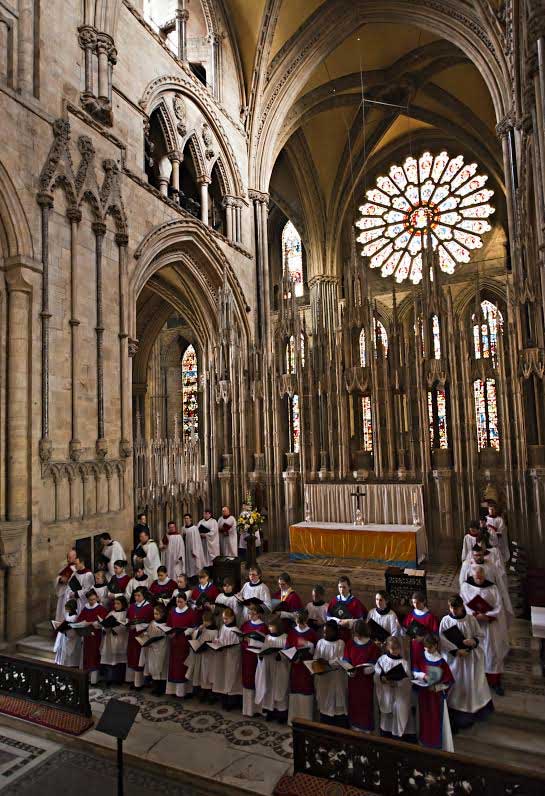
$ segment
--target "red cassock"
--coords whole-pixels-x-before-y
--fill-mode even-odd
[[[146,601],[139,606],[135,603],[131,603],[128,609],[127,616],[128,622],[145,623],[150,623],[154,619],[153,606]],[[142,667],[139,666],[140,654],[142,648],[136,639],[137,632],[133,626],[130,626],[128,631],[127,664],[131,669],[141,671]]]
[[[102,630],[94,628],[92,634],[83,637],[83,671],[97,671],[100,667],[100,648],[102,637]],[[77,617],[76,621],[93,623],[106,617],[108,612],[106,608],[100,604],[92,608],[84,608]]]
[[[414,620],[425,627],[428,633],[438,634],[439,624],[437,617],[428,610],[425,614],[419,615],[412,611],[407,614],[403,620],[403,627],[408,628]],[[411,639],[410,648],[411,665],[414,670],[417,666],[424,649],[422,641],[418,639]]]
[[[243,688],[255,690],[255,676],[258,659],[257,655],[248,651],[249,639],[243,639],[241,645],[242,654],[241,657],[242,681]],[[269,631],[264,623],[254,624],[247,620],[240,628],[243,633],[247,633],[256,632],[265,634]]]
[[[171,598],[174,591],[177,585],[175,581],[170,579],[168,579],[162,583],[157,580],[153,581],[149,589],[150,594],[152,594],[156,598]]]
[[[198,586],[193,589],[189,598],[194,602],[195,602],[204,595],[206,595],[204,599],[212,605],[219,594],[219,591],[214,584],[210,582],[205,589],[202,589]],[[204,612],[205,608],[196,608],[194,609],[198,616],[199,624],[202,620],[202,616]]]
[[[424,746],[439,749],[443,748],[443,713],[447,697],[448,691],[437,692],[430,689],[418,687],[419,715],[418,740]],[[443,660],[431,663],[422,655],[419,662],[418,671],[427,673],[432,668],[440,667],[442,671],[440,682],[449,686],[454,683],[453,675],[447,663]]]
[[[364,674],[363,669],[358,669],[353,676],[348,677],[348,712],[350,725],[365,731],[374,731],[374,710],[373,706],[374,686],[374,674]],[[344,659],[354,666],[368,663],[375,664],[380,656],[380,651],[374,642],[370,641],[365,644],[358,644],[351,638],[345,645]]]
[[[290,692],[298,694],[311,695],[314,693],[313,680],[312,676],[305,665],[303,661],[298,660],[292,662],[290,670]],[[308,643],[316,644],[318,640],[318,635],[314,630],[310,628],[303,633],[299,633],[294,629],[287,634],[286,648],[303,646],[303,644]],[[308,659],[313,657],[311,652]]]
[[[327,615],[330,619],[332,611],[338,603],[341,603],[349,612],[352,619],[366,619],[368,611],[362,602],[357,598],[352,595],[346,600],[340,600],[339,594],[328,604]],[[339,627],[340,637],[346,644],[351,638],[351,629],[347,627]]]
[[[301,599],[297,593],[291,590],[282,601],[286,607],[280,609],[290,613],[294,613],[304,607]],[[293,626],[293,622],[289,619],[283,619],[283,631],[288,633]],[[279,590],[273,594],[273,599],[281,600],[281,592]]]
[[[109,582],[109,583],[116,586],[116,591],[111,594],[124,594],[130,579],[130,578],[127,574],[120,576],[113,575]]]
[[[168,680],[173,683],[182,683],[186,682],[187,667],[185,663],[190,651],[189,640],[183,632],[170,634],[170,650]],[[189,609],[179,614],[173,607],[170,612],[167,622],[168,626],[184,630],[198,626],[199,620],[195,611]]]

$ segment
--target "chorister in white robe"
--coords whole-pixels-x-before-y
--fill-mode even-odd
[[[215,671],[217,653],[210,650],[204,645],[197,653],[191,649],[186,661],[187,669],[187,677],[192,683],[194,687],[199,687],[206,690],[212,690],[214,685]],[[198,628],[193,631],[192,638],[196,640],[205,642],[217,640],[218,634],[217,629],[207,628],[202,629]]]
[[[381,613],[376,607],[369,611],[368,615],[368,619],[372,619],[389,633],[390,636],[399,636],[403,635],[403,631],[399,623],[397,616],[394,611],[391,609],[385,613]]]
[[[145,557],[143,560],[143,565],[145,573],[150,579],[150,583],[157,578],[157,570],[161,563],[160,555],[158,546],[156,542],[150,539],[142,547],[145,553]]]
[[[498,548],[501,556],[504,563],[510,559],[509,543],[506,523],[501,516],[492,517],[488,514],[486,520],[490,530],[494,530],[498,539]]]
[[[186,574],[188,578],[196,576],[201,569],[206,565],[203,544],[197,528],[194,524],[190,526],[184,526],[185,542],[185,552],[186,572],[180,574]]]
[[[409,725],[411,702],[411,671],[408,663],[403,657],[394,657],[387,653],[380,657],[375,665],[375,689],[380,715],[380,726],[382,731],[390,733],[394,736],[401,737],[410,730]],[[393,682],[382,682],[380,676],[400,664],[404,667],[407,677],[401,680]]]
[[[182,565],[181,573],[186,574],[185,567],[185,544],[182,534],[177,533],[175,534],[167,534],[166,539],[168,543],[162,552],[162,557],[163,563],[167,570],[168,577],[173,580],[177,578],[176,569],[177,564]]]
[[[262,658],[258,655],[258,660],[255,678],[255,702],[262,710],[273,711],[288,711],[289,681],[289,662],[287,658],[279,653],[264,654]],[[268,634],[265,639],[263,649],[275,648],[279,651],[285,647],[287,633],[277,635]]]
[[[470,556],[472,552],[474,547],[479,544],[479,540],[477,536],[469,533],[466,533],[463,538],[461,557],[461,561],[463,562]]]
[[[114,576],[114,563],[119,560],[126,561],[125,553],[121,544],[117,540],[112,540],[110,543],[102,548],[102,555],[108,558],[108,576]]]
[[[128,628],[122,624],[112,629],[108,628],[103,629],[103,636],[101,644],[101,665],[110,666],[114,666],[127,663]],[[112,611],[107,615],[113,617],[118,621],[124,623],[127,618],[127,612],[124,610],[120,611]]]
[[[231,608],[235,614],[236,624],[240,624],[241,609],[242,607],[237,597],[233,594],[228,594],[220,593],[215,600],[217,611],[216,623],[222,623],[222,612],[225,607]]]
[[[463,584],[460,593],[466,607],[467,613],[473,616],[475,612],[466,605],[478,595],[493,607],[485,615],[492,617],[492,621],[479,621],[479,626],[484,635],[482,644],[484,651],[486,673],[502,673],[504,669],[504,661],[509,649],[508,627],[500,593],[497,586],[486,581],[481,587],[470,581]]]
[[[130,602],[134,592],[135,588],[142,588],[149,589],[150,586],[153,580],[147,574],[142,578],[137,578],[133,576],[129,581],[126,588],[125,592],[125,596],[128,602]]]
[[[347,679],[344,670],[339,668],[326,674],[314,675],[313,679],[318,709],[321,714],[331,717],[344,715],[348,714],[347,697]],[[343,640],[329,641],[321,638],[317,643],[313,656],[315,660],[322,659],[331,663],[343,658],[345,645]]]
[[[217,639],[218,643],[226,645],[226,649],[209,653],[215,658],[214,665],[214,676],[213,691],[218,694],[231,696],[242,694],[241,663],[240,635],[236,632],[236,628],[224,625],[219,632]]]
[[[235,557],[238,555],[237,542],[237,529],[236,520],[233,515],[230,515],[226,518],[222,516],[218,519],[218,526],[220,546],[220,554],[223,556],[231,556]]]
[[[319,601],[320,605],[317,605],[312,601],[305,606],[309,616],[308,620],[311,625],[313,624],[319,627],[323,626],[327,620],[328,604],[326,601]]]
[[[143,673],[144,677],[149,676],[154,680],[167,680],[168,674],[168,640],[166,635],[154,619],[140,638],[144,640],[155,637],[161,637],[159,641],[142,647],[140,654],[139,666],[143,668]]]
[[[449,614],[441,620],[439,629],[441,650],[445,655],[455,681],[448,697],[449,708],[463,713],[476,714],[491,702],[490,690],[485,675],[483,640],[484,633],[474,616],[467,614],[461,618],[456,618]],[[461,657],[455,653],[457,647],[443,635],[444,631],[456,624],[466,639],[474,638],[479,642],[477,647],[473,648],[467,656]]]
[[[270,609],[271,605],[271,597],[269,589],[264,583],[260,581],[255,585],[248,581],[243,586],[237,596],[242,600],[247,600],[253,598],[260,600]],[[242,610],[241,625],[249,619],[249,610],[248,606],[242,606]]]
[[[76,668],[80,666],[82,653],[82,640],[75,630],[68,629],[66,632],[58,632],[54,643],[55,663],[59,665]],[[59,621],[75,622],[77,617],[76,613],[72,615],[65,612]]]
[[[209,529],[208,533],[200,533],[203,550],[205,565],[206,567],[212,565],[214,559],[220,555],[220,547],[218,527],[218,522],[212,517],[206,521],[204,518],[200,520],[199,525],[203,525]]]
[[[74,592],[67,586],[67,599],[77,599],[78,614],[84,609],[87,603],[87,599],[86,594],[90,589],[94,587],[94,574],[88,570],[78,572],[77,570],[74,574],[81,585],[81,589],[77,592]]]
[[[99,603],[107,608],[109,606],[111,599],[111,595],[108,589],[107,584],[101,585],[97,585],[96,582],[93,587],[97,595]]]
[[[483,567],[486,579],[498,587],[506,615],[506,620],[509,625],[514,615],[512,604],[507,585],[507,578],[505,574],[502,574],[495,564],[488,562],[481,564],[476,562],[471,555],[462,565],[460,572],[459,579],[460,589],[471,575],[472,570],[476,567]]]

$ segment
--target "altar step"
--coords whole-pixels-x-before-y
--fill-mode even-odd
[[[54,642],[53,637],[45,638],[41,635],[33,634],[18,640],[15,644],[15,650],[16,654],[24,655],[35,659],[50,662],[54,661],[55,655],[53,650]]]

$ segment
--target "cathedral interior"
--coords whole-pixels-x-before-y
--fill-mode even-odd
[[[354,495],[364,496],[363,521],[421,526],[430,570],[455,571],[467,525],[496,503],[515,542],[536,568],[545,567],[545,7],[542,0],[52,0],[0,0],[0,637],[11,645],[55,613],[51,585],[71,545],[93,551],[96,537],[106,530],[130,551],[135,517],[145,511],[153,533],[161,537],[169,521],[229,506],[235,517],[249,501],[265,516],[262,552],[272,556],[290,553],[290,527],[304,520],[353,522]]]

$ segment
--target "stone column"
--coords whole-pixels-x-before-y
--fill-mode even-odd
[[[42,334],[41,347],[41,436],[39,448],[40,459],[45,462],[51,458],[52,452],[52,445],[49,435],[49,323],[51,316],[49,308],[49,216],[53,203],[52,196],[41,192],[38,196],[38,202],[41,208],[41,233],[42,255],[42,292],[41,325]]]
[[[93,76],[93,53],[95,50],[97,42],[97,37],[95,29],[89,26],[83,26],[79,28],[79,45],[83,48],[85,56],[85,86],[84,95],[90,97],[94,95]]]
[[[28,605],[28,583],[27,578],[28,572],[27,553],[29,545],[28,534],[29,522],[24,520],[16,521],[0,521],[0,537],[2,548],[2,561],[9,569],[7,577],[7,593],[4,597],[7,611],[6,628],[6,637],[9,642],[26,635],[28,629],[29,610]]]
[[[201,220],[204,224],[208,225],[208,214],[209,200],[208,185],[210,184],[210,180],[207,178],[202,178],[199,182],[201,195]]]
[[[242,234],[241,213],[242,207],[240,201],[236,201],[234,207],[234,240],[238,243],[242,243]]]
[[[115,237],[118,248],[119,309],[119,352],[120,368],[119,379],[120,401],[120,433],[119,454],[123,459],[131,455],[132,451],[128,425],[127,398],[130,388],[127,375],[129,354],[128,347],[127,317],[125,301],[128,293],[127,282],[127,256],[128,236],[124,233],[118,232]]]
[[[178,56],[182,61],[187,62],[188,59],[187,54],[187,25],[189,17],[189,11],[184,7],[184,0],[181,0],[182,4],[182,8],[177,9],[176,13],[176,17],[178,37]]]
[[[433,479],[435,483],[437,500],[437,509],[441,519],[441,528],[443,532],[440,538],[433,540],[432,545],[435,550],[441,549],[442,553],[445,552],[452,553],[456,547],[457,541],[454,536],[454,532],[452,510],[452,471],[451,467],[439,467],[432,470]]]
[[[98,56],[98,99],[109,103],[109,55],[113,46],[113,42],[110,36],[104,33],[97,33],[97,43],[96,47]]]
[[[104,329],[103,320],[102,285],[102,250],[106,227],[104,223],[96,222],[91,226],[95,235],[96,298],[96,323],[97,371],[97,429],[96,452],[98,458],[105,458],[107,451],[107,445],[105,437],[104,406],[103,340]]]
[[[225,196],[222,203],[225,210],[226,216],[226,235],[228,239],[232,241],[236,239],[233,230],[233,199],[229,196]]]
[[[29,322],[32,288],[25,278],[23,266],[16,264],[5,272],[8,296],[7,369],[6,414],[7,453],[6,472],[6,507],[7,519],[11,521],[26,520],[28,516],[29,504],[29,458],[28,454],[30,438],[29,417],[29,359],[30,355]]]
[[[75,207],[70,207],[67,211],[67,216],[70,222],[71,270],[70,315],[71,353],[71,439],[69,445],[69,455],[72,460],[78,461],[81,455],[81,442],[79,438],[78,416],[79,374],[78,370],[79,360],[79,335],[78,330],[80,322],[77,316],[77,305],[78,274],[77,261],[78,239],[78,229],[82,216],[81,211]]]
[[[169,153],[168,157],[172,165],[171,180],[171,185],[174,201],[178,202],[180,187],[180,164],[183,159],[183,153],[178,150],[174,150]]]
[[[18,74],[17,89],[21,93],[34,95],[34,0],[19,0],[18,7],[18,33],[17,37],[18,47]]]
[[[284,485],[285,521],[286,529],[282,535],[281,542],[287,545],[287,529],[301,518],[297,515],[300,510],[299,485],[298,458],[298,454],[291,453],[287,453],[287,469],[282,474]]]

